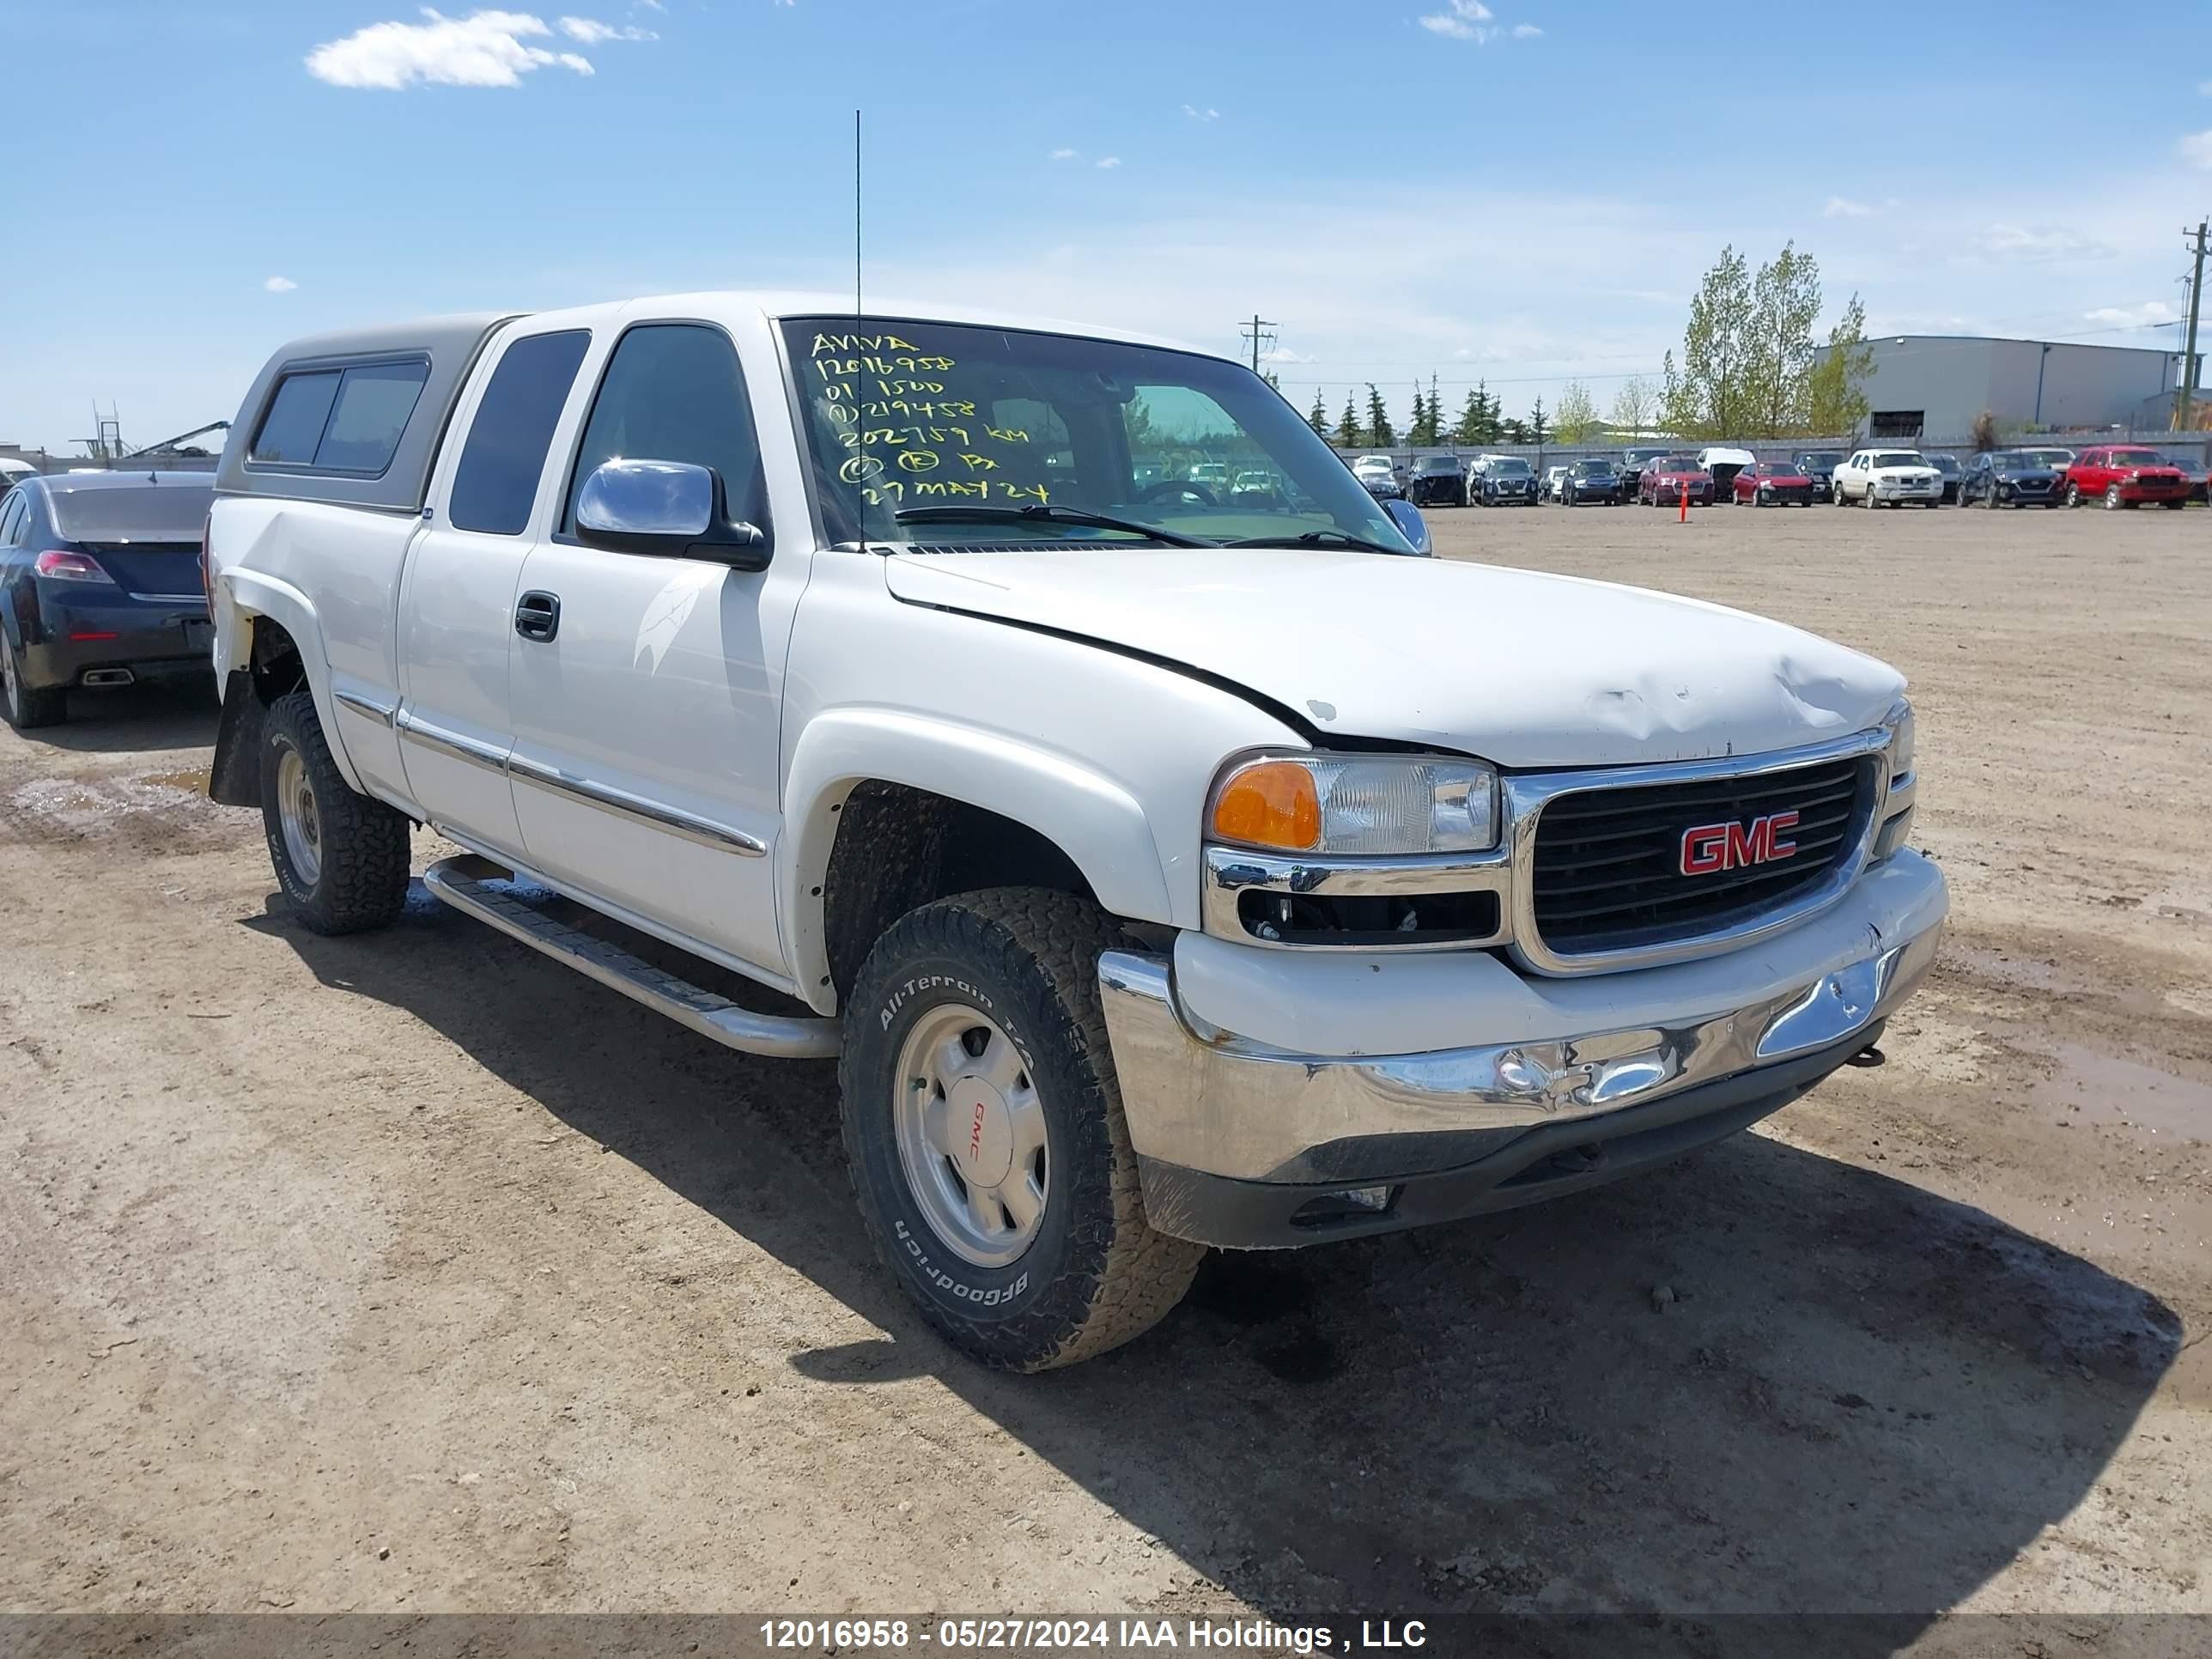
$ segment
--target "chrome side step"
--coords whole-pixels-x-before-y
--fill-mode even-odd
[[[434,863],[423,875],[425,887],[442,902],[720,1043],[740,1051],[785,1058],[828,1059],[838,1053],[837,1020],[757,1013],[645,962],[622,948],[546,916],[504,885],[510,873],[489,860],[466,854]]]

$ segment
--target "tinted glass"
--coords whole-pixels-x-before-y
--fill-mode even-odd
[[[611,459],[671,461],[711,467],[724,479],[730,519],[766,528],[767,519],[758,447],[739,364],[732,343],[720,331],[696,325],[649,325],[633,328],[617,343],[597,395],[572,473],[561,522],[563,532],[572,529],[576,495],[595,468]]]
[[[312,465],[338,388],[340,374],[332,371],[289,375],[282,380],[248,453],[256,461],[304,465]]]
[[[1529,476],[1531,469],[1526,461],[1516,458],[1507,458],[1490,462],[1488,470],[1495,476],[1519,477]]]
[[[20,542],[21,527],[27,514],[25,494],[11,490],[3,501],[0,501],[0,545],[15,545]]]
[[[590,340],[588,331],[575,331],[516,340],[503,355],[475,415],[453,485],[448,518],[456,529],[515,535],[526,529],[553,433]]]
[[[428,364],[416,362],[353,368],[344,371],[334,407],[314,459],[318,468],[378,473],[388,467],[428,376]]]
[[[53,492],[52,511],[59,537],[70,542],[127,544],[150,543],[198,543],[213,501],[213,485],[110,487]]]

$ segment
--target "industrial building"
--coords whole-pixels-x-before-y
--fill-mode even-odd
[[[2166,424],[2163,405],[2179,383],[2182,353],[2132,347],[1964,336],[1882,336],[1869,340],[1875,366],[1861,389],[1869,405],[1866,438],[1939,441],[1965,439],[1985,409],[2004,427],[2072,430],[2115,427],[2135,428],[2149,416],[2154,428]]]

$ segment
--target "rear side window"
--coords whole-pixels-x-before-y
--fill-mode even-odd
[[[249,451],[252,462],[379,475],[389,466],[428,376],[428,362],[416,360],[289,374],[282,379]]]
[[[552,435],[591,338],[587,331],[575,331],[533,337],[514,341],[501,357],[477,411],[455,475],[448,516],[454,528],[498,534],[516,535],[526,527]]]
[[[759,448],[735,347],[720,331],[700,325],[676,324],[634,326],[617,343],[600,384],[570,477],[560,529],[572,532],[576,496],[593,470],[611,459],[669,461],[711,467],[723,477],[731,519],[768,528]]]

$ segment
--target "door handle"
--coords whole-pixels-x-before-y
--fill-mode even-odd
[[[539,641],[550,641],[556,636],[559,624],[561,606],[558,596],[544,591],[530,591],[522,594],[517,603],[514,613],[514,630],[524,638]]]

